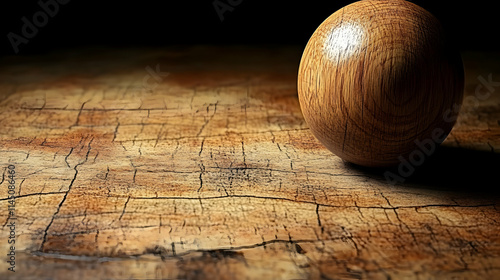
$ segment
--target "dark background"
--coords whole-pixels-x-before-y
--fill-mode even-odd
[[[59,12],[47,22],[28,43],[19,45],[19,54],[34,54],[57,50],[61,48],[71,48],[92,45],[107,45],[120,48],[130,46],[162,46],[174,44],[295,44],[304,46],[318,25],[333,12],[352,1],[297,1],[229,0],[234,2],[242,2],[231,10],[224,13],[224,20],[221,21],[214,7],[214,0],[198,1],[117,1],[71,0],[66,5],[59,5]],[[455,46],[460,50],[497,50],[498,26],[495,19],[499,13],[493,1],[480,0],[463,2],[455,1],[422,1],[414,0],[413,2],[423,7],[435,15],[443,24]],[[42,10],[37,1],[4,1],[0,7],[0,43],[0,55],[13,55],[14,51],[7,37],[9,31],[21,35],[22,19],[23,15],[31,21],[35,12]],[[215,0],[227,4],[228,0]]]

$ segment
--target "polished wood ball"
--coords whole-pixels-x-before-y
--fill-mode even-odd
[[[442,26],[434,16],[421,7],[403,0],[364,0],[346,6],[331,15],[316,30],[305,47],[299,68],[298,79],[299,100],[304,117],[312,132],[321,143],[344,160],[358,165],[379,167],[395,165],[415,155],[414,151],[425,149],[418,156],[429,155],[433,144],[437,145],[446,138],[455,123],[462,100],[464,85],[464,71],[461,56],[446,41]]]

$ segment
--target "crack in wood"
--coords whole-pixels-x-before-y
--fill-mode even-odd
[[[88,145],[88,150],[87,152],[84,160],[76,164],[75,165],[73,169],[74,169],[74,176],[71,181],[68,187],[68,189],[64,194],[63,198],[62,199],[58,205],[50,221],[45,229],[43,233],[42,241],[39,250],[43,252],[47,240],[48,232],[54,221],[56,217],[59,213],[63,205],[66,200],[69,193],[77,177],[79,170],[78,172],[78,167],[86,162],[87,162],[89,153],[90,153],[91,148],[91,144],[94,139],[93,137],[89,142]],[[65,160],[67,164],[67,157]]]

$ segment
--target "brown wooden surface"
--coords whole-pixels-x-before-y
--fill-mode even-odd
[[[393,186],[386,183],[381,170],[361,169],[344,163],[325,148],[314,138],[303,119],[297,99],[296,80],[302,47],[197,47],[150,50],[85,50],[40,56],[3,58],[0,62],[0,167],[3,175],[0,186],[0,217],[3,228],[0,232],[1,279],[153,279],[157,278],[272,279],[435,279],[492,279],[500,276],[500,216],[497,196],[500,142],[500,87],[491,87],[492,94],[483,100],[473,97],[481,79],[500,80],[499,55],[491,53],[463,53],[466,76],[465,103],[457,124],[439,152],[403,184]],[[16,273],[7,270],[8,236],[7,168],[10,163],[16,167]],[[164,75],[157,80],[148,78],[147,66],[155,69],[157,64]]]

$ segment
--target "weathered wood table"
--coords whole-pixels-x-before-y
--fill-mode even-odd
[[[381,170],[369,170],[346,164],[327,150],[313,137],[303,119],[297,99],[296,78],[302,47],[237,47],[190,46],[159,49],[111,50],[107,49],[76,50],[41,56],[17,56],[1,58],[0,65],[0,168],[2,174],[0,189],[0,253],[2,257],[0,279],[175,279],[180,278],[247,279],[413,279],[492,279],[500,276],[500,226],[498,173],[500,169],[500,86],[500,55],[496,53],[463,53],[466,72],[466,99],[456,126],[441,148],[401,184],[388,184]],[[16,254],[14,263],[7,262],[12,252]],[[8,271],[15,264],[15,272]]]

